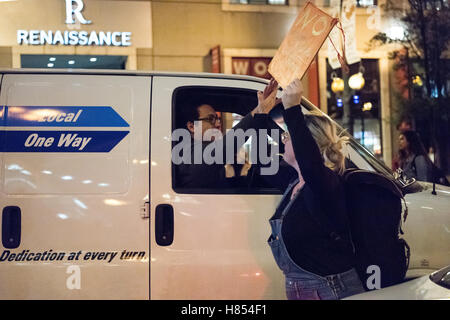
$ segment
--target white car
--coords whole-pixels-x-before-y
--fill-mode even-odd
[[[401,284],[352,296],[345,299],[346,300],[450,300],[450,266],[437,271],[429,275],[424,276],[405,282]]]

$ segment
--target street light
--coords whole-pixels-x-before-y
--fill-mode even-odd
[[[335,93],[341,92],[344,91],[344,82],[342,78],[337,77],[336,73],[333,72],[331,76],[333,80],[331,86],[331,90]]]
[[[364,87],[365,83],[365,78],[364,80],[363,74],[365,70],[363,66],[361,65],[360,64],[359,71],[359,72],[351,76],[348,81],[349,87],[354,90],[360,90]]]
[[[350,77],[349,80],[349,85],[351,89],[355,90],[359,90],[363,88],[365,84],[365,80],[362,73],[360,72],[358,72]]]
[[[351,89],[356,90],[360,90],[364,87],[365,83],[365,80],[363,76],[362,72],[358,72],[350,77],[348,82]]]
[[[370,111],[372,108],[372,104],[371,102],[367,102],[363,104],[362,112],[363,111]]]
[[[415,75],[417,76],[414,76],[412,81],[414,85],[418,86],[419,87],[423,86],[423,82],[420,76],[419,75]]]

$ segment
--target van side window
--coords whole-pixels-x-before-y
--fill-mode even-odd
[[[283,145],[260,130],[247,126],[250,117],[245,117],[257,106],[257,95],[256,90],[247,89],[197,86],[178,87],[173,94],[172,113],[172,187],[177,193],[200,194],[280,194],[283,187],[278,183],[274,183],[275,175],[260,174],[269,166],[269,157],[274,155],[280,163],[280,151],[276,155],[273,151],[279,149]],[[265,162],[259,160],[264,151],[260,150],[261,143],[266,143]],[[243,129],[239,132],[232,130],[236,125]],[[291,174],[287,168],[287,174]],[[277,130],[282,131],[278,126]],[[270,132],[268,128],[265,132]]]

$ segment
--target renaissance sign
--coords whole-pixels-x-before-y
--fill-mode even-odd
[[[131,46],[131,32],[127,32],[83,31],[65,30],[67,31],[37,30],[17,30],[17,43],[20,45],[26,44],[35,45],[55,45],[90,46],[94,45],[99,46]],[[75,24],[77,19],[82,25],[92,24],[92,21],[88,20],[84,17],[82,12],[84,8],[83,0],[65,0],[66,10],[66,15],[65,24]]]

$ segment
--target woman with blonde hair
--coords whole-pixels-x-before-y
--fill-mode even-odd
[[[324,159],[326,166],[340,174],[344,173],[345,167],[345,156],[342,150],[344,146],[348,141],[348,137],[339,135],[338,137],[336,124],[330,120],[331,119],[318,111],[314,111],[304,116],[306,125],[314,138]]]
[[[294,80],[283,92],[281,100],[284,108],[283,117],[289,131],[282,134],[282,141],[285,146],[284,159],[297,173],[285,191],[283,197],[270,221],[272,233],[268,241],[276,261],[285,276],[287,299],[339,299],[362,292],[364,289],[354,267],[354,250],[352,245],[343,184],[340,175],[345,169],[344,165],[345,157],[341,151],[347,139],[336,134],[336,127],[328,117],[317,113],[303,115],[300,104],[303,90],[300,80]]]

